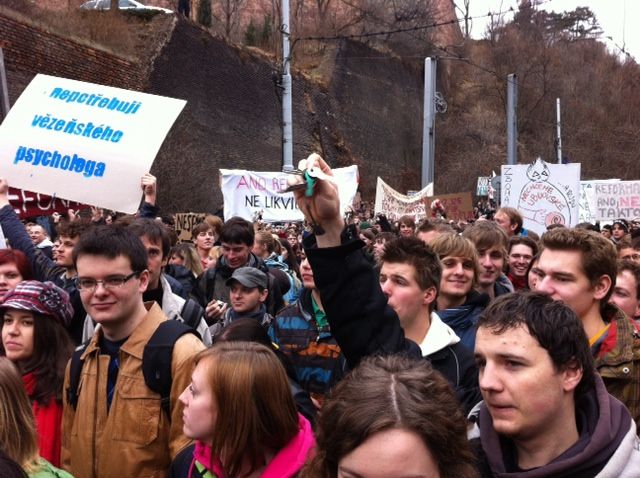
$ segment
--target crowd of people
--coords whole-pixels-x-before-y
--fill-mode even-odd
[[[0,312],[3,318],[0,356],[0,477],[339,478],[640,477],[640,221],[617,220],[610,226],[584,223],[574,227],[552,226],[541,236],[525,229],[518,210],[478,205],[478,219],[464,224],[447,221],[444,209],[429,218],[374,216],[365,204],[343,215],[330,167],[316,154],[306,162],[324,173],[312,188],[292,188],[305,223],[272,224],[210,215],[192,230],[192,241],[179,243],[171,218],[158,210],[156,179],[148,173],[140,180],[144,198],[136,216],[112,214],[93,208],[89,217],[75,212],[23,224],[8,201],[8,183],[0,178],[0,223],[9,247],[0,250]]]

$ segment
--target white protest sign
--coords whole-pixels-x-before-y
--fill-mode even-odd
[[[408,215],[412,216],[416,219],[426,217],[426,212],[424,202],[425,197],[433,196],[433,182],[421,190],[410,196],[404,195],[395,190],[378,177],[377,182],[375,204],[374,210],[376,214],[383,214],[392,221],[399,219],[402,215]]]
[[[596,219],[604,221],[612,221],[619,219],[633,220],[635,218],[640,217],[640,181],[621,181],[617,182],[595,182],[596,209]]]
[[[11,186],[128,213],[136,212],[141,198],[140,178],[148,171],[168,131],[185,105],[186,101],[44,75],[37,75],[23,92],[0,127],[0,155],[3,159],[0,174],[8,179]]]
[[[619,179],[611,179],[607,180],[597,180],[581,181],[580,183],[579,222],[584,222],[595,223],[597,219],[596,214],[597,200],[596,202],[595,187],[596,183],[602,183],[619,182]]]
[[[287,188],[288,173],[278,172],[258,172],[239,170],[220,169],[220,185],[224,199],[224,217],[227,219],[234,216],[239,216],[248,220],[253,220],[257,213],[261,213],[263,221],[267,222],[290,221],[301,221],[305,219],[298,207],[292,192],[286,193],[278,192]],[[354,165],[349,167],[332,169],[338,188],[342,212],[352,205],[358,186],[358,167]]]
[[[538,158],[535,162],[529,165],[503,165],[501,177],[501,206],[506,207],[513,207],[519,210],[524,220],[524,227],[539,234],[544,233],[550,224],[562,224],[572,228],[579,222],[580,168],[580,163],[564,164],[549,164]]]

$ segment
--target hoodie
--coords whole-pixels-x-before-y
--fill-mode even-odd
[[[455,333],[461,340],[462,344],[466,346],[470,351],[475,349],[476,325],[480,315],[490,302],[489,295],[472,290],[467,297],[467,301],[462,305],[458,307],[442,310],[438,310],[437,313],[445,324],[452,328]]]
[[[576,417],[580,439],[547,465],[527,470],[520,470],[517,466],[517,452],[512,441],[497,434],[493,428],[491,417],[484,403],[480,408],[479,424],[481,448],[486,460],[487,469],[484,474],[498,478],[567,478],[571,477],[626,478],[637,478],[640,474],[640,443],[635,433],[635,424],[624,405],[608,393],[601,378],[596,374],[596,387],[576,402]]]

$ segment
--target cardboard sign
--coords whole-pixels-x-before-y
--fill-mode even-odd
[[[550,224],[562,224],[568,227],[574,227],[579,221],[580,164],[549,164],[538,158],[534,163],[527,165],[503,165],[501,177],[501,207],[514,207],[522,214],[525,228],[540,234],[544,233]]]
[[[595,182],[596,211],[596,219],[604,221],[612,221],[616,219],[621,219],[632,220],[640,217],[640,181],[621,181],[617,182]]]
[[[178,235],[179,242],[192,242],[192,231],[195,226],[204,221],[206,214],[204,213],[177,213],[174,215],[175,229]]]
[[[423,189],[410,196],[402,194],[392,188],[379,177],[377,179],[376,195],[374,211],[377,214],[382,213],[391,221],[398,220],[401,216],[406,215],[412,216],[416,219],[423,218],[427,216],[424,203],[424,198],[433,194],[433,185],[432,183]]]
[[[141,199],[140,178],[148,171],[167,133],[186,103],[186,101],[38,74],[30,83],[17,101],[0,127],[0,154],[3,174],[11,186],[127,213],[135,213]]]
[[[462,193],[446,194],[429,197],[424,198],[425,207],[427,211],[430,211],[431,204],[434,200],[439,199],[443,205],[445,214],[447,220],[464,221],[474,220],[475,218],[473,207],[472,197],[470,192],[464,192]]]
[[[287,181],[289,174],[281,172],[257,172],[242,170],[234,170],[220,169],[220,185],[224,199],[224,218],[239,216],[252,222],[259,214],[264,222],[275,222],[300,221],[304,220],[304,215],[298,209],[293,193],[281,193],[287,186]],[[358,170],[356,165],[343,168],[332,169],[338,188],[342,212],[352,205],[358,186]]]

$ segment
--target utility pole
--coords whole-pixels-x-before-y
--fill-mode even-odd
[[[437,59],[429,57],[425,59],[424,90],[423,134],[422,157],[422,166],[421,187],[424,188],[429,184],[434,182],[435,138],[435,106]]]
[[[559,97],[556,100],[557,132],[557,163],[562,165],[562,152],[561,129],[561,102]]]
[[[507,78],[507,165],[515,165],[517,162],[517,103],[518,101],[517,74],[510,74]]]
[[[282,171],[291,171],[294,169],[293,164],[293,142],[292,119],[292,81],[290,71],[290,25],[289,0],[282,0],[282,22],[283,56],[282,95],[282,119],[283,135],[282,139],[283,163]]]
[[[4,57],[2,48],[0,48],[0,119],[4,119],[8,115],[10,108],[10,101],[8,93],[8,86],[6,72],[5,68]]]

